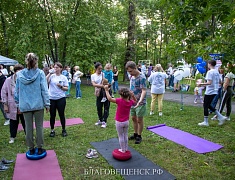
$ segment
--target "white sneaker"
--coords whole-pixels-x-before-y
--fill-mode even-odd
[[[107,100],[104,96],[101,101],[101,102],[105,102]]]
[[[108,123],[103,122],[102,123],[101,127],[104,128],[106,128],[107,124]]]
[[[5,120],[4,126],[5,124],[5,126],[10,124],[10,120]]]
[[[159,112],[159,116],[162,116],[162,112]]]
[[[229,121],[230,121],[230,117],[227,117],[226,115],[226,120]]]
[[[220,120],[218,124],[219,125],[223,125],[225,121],[226,120]]]
[[[195,104],[197,104],[197,101],[194,101]]]
[[[220,121],[224,121],[228,118],[226,116],[220,115],[222,116],[218,116],[218,120]]]
[[[10,144],[14,143],[14,138],[10,138],[9,144],[10,142]]]
[[[199,126],[209,126],[209,124],[204,121],[205,122],[198,123]]]
[[[101,125],[103,123],[99,120],[94,124],[97,125]]]
[[[150,115],[153,115],[155,113],[151,111],[150,110]]]
[[[217,120],[217,116],[216,115],[212,117],[211,120]]]

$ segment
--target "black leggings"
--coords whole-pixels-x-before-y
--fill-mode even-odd
[[[10,129],[10,136],[11,138],[15,138],[17,134],[18,124],[19,124],[19,120],[20,118],[21,122],[23,128],[25,133],[25,122],[23,114],[17,114],[17,119],[15,120],[10,119],[10,127],[9,125]]]
[[[50,99],[50,123],[51,129],[54,129],[56,114],[56,110],[57,108],[60,119],[61,124],[63,131],[65,128],[65,113],[64,115],[66,103],[66,99],[64,96],[63,98],[56,100],[54,100]]]
[[[216,109],[212,106],[211,105],[211,104],[213,100],[216,95],[217,94],[212,94],[214,95],[205,95],[204,98],[204,105],[203,103],[204,111],[204,116],[206,116],[206,118],[209,114],[208,108],[209,109],[213,112],[215,112]]]

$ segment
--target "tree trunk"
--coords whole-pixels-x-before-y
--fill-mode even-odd
[[[3,12],[1,7],[0,5],[0,10],[1,20],[3,32],[4,38],[3,36],[4,40],[5,56],[8,57],[9,57],[9,53],[8,42],[7,32],[6,28],[6,24]]]
[[[125,56],[124,70],[123,81],[128,80],[127,74],[126,71],[125,66],[128,61],[134,61],[135,59],[135,49],[134,45],[135,25],[136,21],[135,20],[136,16],[135,11],[135,5],[134,0],[130,1],[129,2],[129,19],[128,23],[127,38],[127,44]]]

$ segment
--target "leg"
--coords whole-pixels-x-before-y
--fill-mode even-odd
[[[119,142],[121,148],[121,152],[125,152],[124,136],[123,125],[123,123],[121,122],[116,121],[116,129],[118,134]]]
[[[150,112],[151,110],[150,114],[151,116],[151,111],[153,113],[155,109],[156,100],[157,98],[157,94],[151,94],[151,106],[150,110],[151,108]]]
[[[17,134],[17,131],[19,120],[14,120],[10,119],[10,127],[9,125],[10,129],[10,136],[11,138],[15,138]]]
[[[108,100],[103,103],[104,105],[104,109],[103,120],[106,124],[107,122],[107,120],[109,115],[110,101],[109,102]]]
[[[102,104],[101,100],[103,96],[101,93],[99,97],[97,97],[96,101],[97,111],[98,117],[100,121],[103,121],[103,112],[102,114],[103,102]]]
[[[128,134],[129,124],[129,120],[122,123],[124,123],[123,131],[124,135],[124,145],[125,143],[124,149],[125,147],[124,151],[127,151],[128,149]]]
[[[66,125],[65,120],[65,114],[64,114],[66,103],[66,98],[64,97],[65,98],[58,99],[56,102],[56,109],[58,110],[59,118],[60,116],[60,121],[62,126],[62,130],[65,130],[65,123]]]
[[[33,134],[33,112],[27,112],[23,113],[26,125],[26,143],[29,148],[29,150],[33,150],[34,149]]]
[[[161,112],[162,112],[163,102],[163,96],[165,95],[161,94],[158,94],[158,111]]]
[[[23,114],[17,114],[17,119],[18,117],[21,121],[21,123],[25,133],[26,135],[25,122]],[[18,127],[17,128],[18,130]]]
[[[77,81],[78,85],[77,87],[78,89],[78,97],[82,97],[80,85],[81,85],[81,81]]]
[[[37,146],[38,148],[42,148],[42,147],[44,143],[43,128],[43,121],[44,113],[44,109],[40,110],[34,111],[35,122],[36,130],[36,140]]]
[[[56,100],[50,100],[50,105],[51,103],[50,108],[50,125],[52,130],[54,130],[54,127],[56,115]]]

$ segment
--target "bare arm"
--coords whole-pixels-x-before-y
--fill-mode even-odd
[[[111,97],[109,93],[109,87],[110,86],[106,85],[104,86],[107,99],[111,102],[116,103],[116,99]]]
[[[143,87],[140,99],[137,103],[135,107],[135,108],[139,106],[139,105],[143,100],[146,95],[147,91],[145,87],[144,89]]]
[[[226,91],[230,81],[230,79],[226,77],[225,78],[223,86],[223,91]]]

